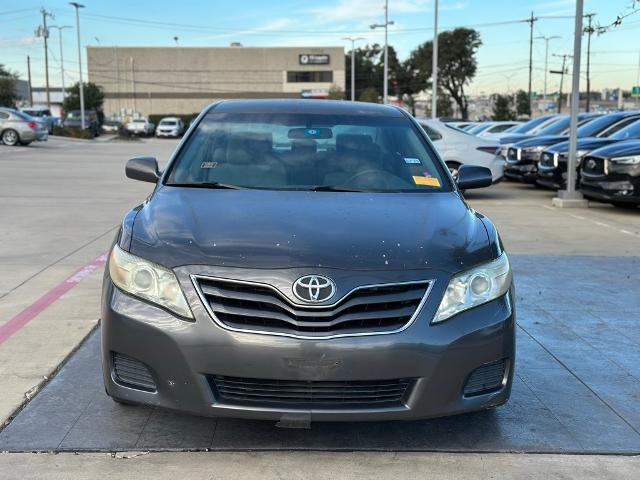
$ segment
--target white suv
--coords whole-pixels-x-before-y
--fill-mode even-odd
[[[181,136],[184,131],[184,124],[180,118],[174,117],[166,117],[160,121],[155,133],[156,137],[177,137]]]

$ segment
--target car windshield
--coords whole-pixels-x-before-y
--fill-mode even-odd
[[[616,140],[640,139],[640,120],[639,120],[613,134],[608,137]]]
[[[142,119],[134,119],[133,122],[136,123],[146,123],[146,120]]]
[[[81,116],[81,112],[79,111],[71,111],[67,113],[66,117],[69,118],[80,118]]]
[[[570,117],[566,116],[562,116],[564,117],[560,117],[556,120],[539,131],[538,135],[542,136],[547,135],[556,135],[560,134],[570,126]]]
[[[347,115],[218,113],[214,111],[202,120],[174,161],[167,181],[167,185],[194,186],[234,186],[248,188],[299,190],[414,192],[449,191],[451,187],[442,167],[433,151],[407,117],[398,117]]]
[[[530,120],[520,125],[509,131],[509,133],[520,134],[528,133],[529,132],[540,125],[549,120],[549,116],[541,116],[543,117],[538,117]]]
[[[165,126],[174,126],[178,123],[176,121],[172,120],[162,120],[160,123],[160,125]]]
[[[608,127],[617,121],[621,119],[619,116],[613,116],[615,117],[605,115],[588,122],[579,128],[577,132],[578,137],[589,137],[594,136],[601,132]]]
[[[473,135],[476,135],[488,129],[493,125],[491,124],[487,123],[485,124],[481,124],[465,130],[469,133]]]

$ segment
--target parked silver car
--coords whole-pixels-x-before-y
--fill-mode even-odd
[[[52,134],[54,126],[58,124],[58,119],[52,115],[51,111],[45,107],[26,107],[19,110],[24,113],[34,118],[44,125],[47,129],[49,134]]]
[[[182,135],[184,131],[184,125],[181,119],[176,117],[166,117],[160,121],[155,133],[156,137],[174,137],[176,138]]]
[[[24,113],[14,109],[6,108],[0,108],[0,140],[6,145],[14,146],[20,144],[27,145],[34,141],[46,141],[48,138],[48,132],[45,126],[34,118]]]

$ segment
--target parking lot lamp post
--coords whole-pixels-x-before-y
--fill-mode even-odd
[[[60,62],[61,74],[61,78],[62,96],[63,102],[66,95],[65,81],[64,70],[63,47],[62,38],[62,30],[66,28],[73,28],[70,26],[62,26],[52,25],[48,28],[53,28],[58,29],[59,35]]]
[[[394,21],[388,21],[388,0],[385,0],[385,24],[374,24],[370,25],[370,28],[373,29],[384,27],[385,31],[384,51],[384,55],[383,86],[383,104],[387,104],[388,98],[388,26],[394,24]]]
[[[545,42],[545,57],[544,78],[544,82],[543,99],[546,103],[547,97],[547,85],[548,63],[548,49],[549,41],[553,39],[558,39],[562,37],[558,36],[539,36],[534,39],[543,39]]]
[[[435,0],[434,9],[434,34],[432,44],[432,118],[437,119],[437,94],[438,72],[438,0]]]
[[[81,44],[80,30],[79,17],[79,9],[85,6],[76,2],[69,2],[75,8],[76,12],[76,19],[77,41],[78,54],[79,74],[79,93],[80,99],[81,121],[81,128],[84,129],[85,125],[85,108],[84,101],[83,82],[82,67]]]
[[[351,101],[355,101],[355,41],[364,39],[364,37],[344,37],[343,40],[351,41]]]
[[[569,154],[567,164],[567,171],[566,190],[562,190],[558,192],[558,197],[553,199],[553,205],[561,207],[584,207],[588,204],[580,192],[576,191],[576,180],[577,174],[576,170],[577,162],[576,154],[577,148],[577,132],[579,101],[579,91],[581,50],[583,7],[584,0],[576,0],[573,64],[571,100],[570,111],[570,127]]]

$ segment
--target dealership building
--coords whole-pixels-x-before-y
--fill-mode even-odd
[[[343,47],[247,47],[234,44],[229,47],[87,47],[88,80],[100,86],[104,93],[104,111],[107,116],[127,116],[137,113],[142,115],[163,114],[190,114],[198,112],[205,106],[215,100],[237,98],[326,98],[331,88],[345,89],[345,56]]]

